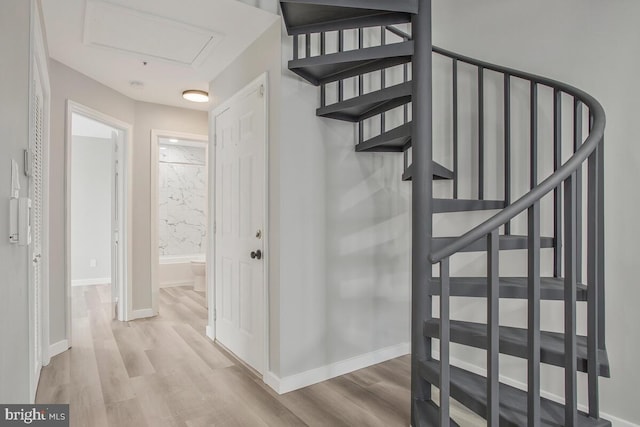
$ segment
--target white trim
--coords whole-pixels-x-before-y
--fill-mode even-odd
[[[122,269],[124,278],[119,290],[118,301],[118,320],[127,321],[131,318],[132,282],[132,259],[133,251],[132,247],[133,201],[132,197],[133,155],[133,125],[120,120],[67,98],[65,138],[66,161],[65,170],[65,279],[67,296],[66,317],[66,335],[70,345],[72,345],[72,330],[71,269],[71,175],[72,145],[72,115],[75,113],[97,121],[122,131],[125,133],[123,152],[124,158],[124,171],[123,184],[126,192],[122,196],[124,200],[124,223],[122,228],[123,232],[124,264]]]
[[[49,353],[51,357],[54,357],[65,352],[66,351],[70,348],[68,340],[65,339],[50,345],[49,349]]]
[[[110,285],[111,283],[111,279],[110,277],[108,278],[102,278],[82,279],[72,280],[72,282],[71,283],[73,287],[79,286],[83,286],[106,285]]]
[[[160,256],[159,261],[160,265],[183,264],[189,264],[193,261],[202,262],[206,262],[206,254],[192,254],[194,255],[189,255],[175,256],[171,255],[165,256]]]
[[[206,335],[211,341],[215,342],[215,329],[212,327],[208,325],[206,327]]]
[[[150,318],[156,316],[156,315],[152,309],[142,309],[138,310],[135,310],[130,313],[129,319],[130,321],[139,319]]]
[[[159,188],[158,184],[159,176],[159,150],[160,138],[173,138],[181,140],[181,141],[172,144],[178,146],[185,145],[182,140],[195,141],[205,148],[206,152],[205,157],[209,157],[209,135],[194,134],[164,130],[151,129],[151,157],[150,178],[151,188],[150,193],[151,249],[151,263],[150,268],[152,309],[155,315],[159,314],[159,289],[163,287],[159,280],[159,272],[160,264],[170,264],[173,262],[166,262],[164,257],[161,259],[159,252]],[[191,254],[188,260],[180,261],[175,263],[189,263],[192,259]],[[174,260],[185,257],[166,257],[167,260]]]
[[[264,321],[264,351],[263,376],[270,372],[270,304],[269,298],[270,292],[269,271],[270,249],[269,206],[270,202],[269,179],[270,174],[269,151],[270,140],[269,115],[269,101],[270,93],[268,72],[264,72],[258,77],[210,112],[210,133],[213,137],[214,146],[209,155],[209,182],[210,194],[215,194],[216,184],[215,179],[216,173],[215,169],[216,141],[216,118],[230,107],[230,103],[254,90],[257,85],[263,85],[264,89],[263,98],[265,119],[264,136],[265,146],[264,167],[264,203],[263,210],[264,214],[263,231],[264,252],[263,259],[264,267],[263,271]],[[216,325],[214,317],[216,304],[215,297],[215,233],[211,232],[209,236],[209,242],[207,254],[207,281],[209,304],[213,309],[209,310],[209,324],[207,327],[208,335],[213,341],[217,340],[215,331]],[[216,207],[214,197],[210,197],[209,210],[209,230],[215,230]]]
[[[161,288],[160,289],[176,287],[187,286],[193,286],[195,282],[191,281],[173,281],[169,282],[160,282],[159,287]]]
[[[454,365],[469,372],[486,377],[487,373],[486,369],[471,363],[452,357],[450,361],[452,365]],[[610,414],[600,411],[600,417],[610,421],[614,427],[640,427],[639,425]],[[527,385],[522,382],[500,374],[499,382],[521,390],[527,390]],[[541,389],[540,396],[547,399],[563,404],[564,400],[563,398],[553,393],[542,390]],[[588,412],[588,407],[582,404],[578,404],[578,409],[584,412]],[[435,348],[432,353],[434,358],[439,359],[439,351]]]
[[[315,384],[393,359],[410,354],[410,343],[402,343],[357,356],[341,361],[309,370],[298,374],[280,378],[270,371],[264,374],[263,381],[270,387],[279,394],[283,394]]]

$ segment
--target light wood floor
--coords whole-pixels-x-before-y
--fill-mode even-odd
[[[204,305],[204,295],[185,287],[161,289],[160,317],[125,323],[110,321],[109,288],[104,286],[73,287],[73,348],[51,360],[51,364],[43,369],[37,395],[37,403],[70,403],[71,425],[92,427],[221,426],[409,426],[410,372],[409,357],[404,357],[281,396],[277,395],[246,369],[233,361],[226,353],[204,336],[207,312]]]

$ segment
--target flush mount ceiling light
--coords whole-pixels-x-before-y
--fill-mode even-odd
[[[182,93],[182,96],[184,99],[192,102],[203,103],[209,102],[209,95],[207,92],[200,90],[187,90]]]

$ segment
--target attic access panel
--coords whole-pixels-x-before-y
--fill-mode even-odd
[[[84,41],[86,45],[110,49],[126,54],[148,59],[153,58],[188,66],[195,66],[200,65],[223,38],[219,33],[173,20],[113,4],[92,0],[87,2],[84,26],[85,26]]]

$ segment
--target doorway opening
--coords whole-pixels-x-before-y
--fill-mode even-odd
[[[157,130],[152,130],[152,195],[151,199],[152,247],[152,314],[187,321],[204,333],[208,317],[207,266],[209,194],[208,163],[208,136]],[[164,313],[160,313],[160,301],[165,303]]]
[[[123,321],[129,320],[128,289],[129,266],[128,255],[129,193],[128,183],[129,173],[128,169],[131,126],[83,106],[68,101],[67,152],[67,290],[68,304],[67,317],[68,337],[72,336],[72,319],[83,316],[86,311],[87,304],[99,304],[104,314],[104,321],[118,320]]]

